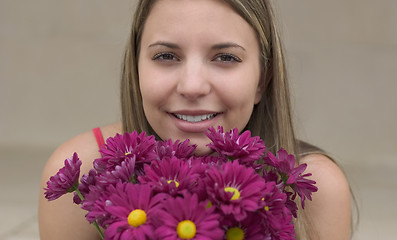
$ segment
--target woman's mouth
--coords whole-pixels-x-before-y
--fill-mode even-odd
[[[173,115],[177,118],[188,122],[195,123],[207,120],[213,119],[217,114],[218,113],[211,113],[213,114],[196,115],[193,116],[193,115],[174,114]]]

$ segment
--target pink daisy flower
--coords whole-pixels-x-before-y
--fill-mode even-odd
[[[148,163],[157,158],[155,151],[155,146],[156,142],[153,136],[146,136],[145,131],[139,134],[135,131],[131,133],[124,133],[123,135],[117,134],[115,137],[107,139],[105,144],[99,150],[102,155],[102,157],[94,161],[94,168],[100,173],[114,170],[114,168],[127,158],[136,157],[136,165],[135,170],[139,173],[140,170],[143,170],[143,164]]]
[[[264,230],[261,216],[257,213],[248,213],[246,218],[241,221],[237,221],[234,219],[230,218],[223,222],[223,227],[225,230],[225,239],[239,239],[258,240],[262,240],[266,239],[266,234]]]
[[[103,191],[105,191],[109,185],[115,185],[120,182],[135,182],[135,171],[134,173],[135,165],[135,155],[134,157],[126,159],[119,165],[115,166],[114,170],[105,172],[101,174],[97,173],[94,169],[91,169],[88,174],[83,175],[80,180],[81,183],[78,188],[81,194],[84,198],[92,191],[97,191],[101,196]],[[82,202],[79,196],[75,193],[74,200],[75,204],[79,204]],[[86,199],[85,208],[89,205]],[[98,193],[94,193],[95,196]],[[91,197],[88,199],[92,199],[92,195]]]
[[[223,214],[227,215],[232,214],[237,221],[241,221],[247,216],[247,212],[251,212],[256,211],[259,207],[259,202],[262,197],[262,193],[265,188],[265,181],[257,174],[256,174],[252,168],[248,168],[235,161],[233,162],[228,162],[221,167],[212,167],[207,172],[207,178],[204,180],[208,196],[213,205],[220,209]]]
[[[170,139],[171,140],[163,141],[158,141],[156,147],[156,152],[158,156],[159,161],[160,160],[166,157],[170,158],[174,156],[181,159],[190,157],[195,149],[196,149],[196,145],[189,145],[189,141],[188,139],[182,142],[178,141],[180,140],[175,141],[175,143]]]
[[[110,170],[105,172],[101,174],[95,170],[91,169],[88,174],[84,174],[81,178],[81,183],[78,188],[81,194],[84,198],[92,191],[97,191],[102,196],[101,192],[106,190],[109,185],[115,185],[120,182],[136,182],[135,168],[135,156],[123,160],[120,165],[115,166],[114,170]],[[75,204],[79,204],[82,202],[79,196],[75,193],[74,200]],[[86,200],[85,207],[87,207],[90,203]],[[98,193],[94,193],[95,196]],[[88,199],[92,199],[92,195],[91,197]]]
[[[152,223],[155,211],[160,202],[164,200],[164,195],[160,194],[154,195],[151,189],[148,185],[143,185],[127,183],[121,183],[116,185],[116,192],[109,196],[105,210],[115,218],[113,222],[109,224],[105,232],[105,239],[113,240],[122,239],[135,239],[140,240],[155,239],[154,230]]]
[[[206,209],[206,202],[200,202],[196,194],[185,193],[183,197],[169,198],[161,204],[161,209],[157,211],[156,210],[154,223],[156,236],[160,239],[167,240],[192,239],[199,240],[209,240],[213,239],[216,240],[222,239],[224,232],[219,225],[219,215],[213,212],[213,208]]]
[[[302,175],[302,173],[306,170],[307,166],[306,164],[302,164],[295,167],[296,161],[294,155],[288,154],[286,150],[280,149],[277,153],[277,157],[270,152],[268,152],[268,156],[264,159],[266,164],[268,164],[276,169],[281,175],[281,179],[285,185],[289,186],[295,191],[291,198],[294,199],[298,195],[300,196],[302,208],[304,208],[304,202],[306,198],[311,200],[311,194],[319,189],[314,185],[316,182],[307,178],[313,174],[310,173]]]
[[[190,159],[194,159],[195,161],[199,161],[202,163],[200,164],[211,166],[218,165],[222,165],[228,161],[228,159],[227,158],[223,156],[209,155],[210,156],[207,155],[203,156],[194,156]]]
[[[173,196],[181,193],[186,190],[190,192],[195,192],[201,190],[199,181],[201,183],[200,176],[201,168],[204,168],[199,162],[195,162],[185,161],[174,157],[170,158],[165,158],[159,161],[154,161],[150,166],[145,164],[144,170],[145,174],[137,178],[141,184],[148,184],[152,186],[155,192],[162,192],[167,193]]]
[[[136,160],[135,156],[131,156],[133,157],[128,158],[121,162],[121,164],[114,167],[114,170],[110,170],[98,175],[97,180],[99,183],[104,185],[115,184],[119,182],[132,182],[136,181],[135,176],[135,164]]]
[[[240,134],[237,128],[225,132],[220,125],[217,129],[213,127],[208,130],[207,135],[212,142],[207,145],[213,152],[204,156],[193,156],[196,145],[189,145],[189,140],[182,141],[156,141],[153,136],[146,136],[145,131],[140,134],[136,132],[119,134],[112,138],[108,138],[100,150],[102,157],[94,160],[94,168],[81,177],[80,186],[78,181],[80,173],[81,162],[75,152],[71,159],[65,159],[65,166],[46,183],[45,196],[48,200],[54,200],[67,193],[75,191],[74,202],[81,205],[82,209],[87,210],[86,219],[100,230],[99,226],[105,229],[105,239],[164,239],[169,240],[178,239],[253,239],[270,240],[274,239],[289,240],[296,239],[292,218],[296,215],[298,207],[294,200],[298,194],[303,209],[305,199],[311,200],[311,194],[316,191],[315,181],[308,179],[312,174],[305,174],[306,164],[297,165],[294,155],[290,155],[282,148],[275,157],[270,151],[264,157],[265,147],[263,141],[258,137],[252,137],[250,132],[246,131]]]
[[[106,212],[106,207],[110,205],[109,197],[113,194],[117,194],[119,192],[125,192],[126,184],[120,184],[118,185],[110,185],[106,187],[102,185],[98,184],[89,186],[89,192],[85,196],[84,200],[83,200],[81,208],[89,212],[84,216],[88,222],[93,223],[96,221],[98,225],[105,229],[107,228],[109,224],[113,223],[116,219],[116,217],[111,215],[107,210]]]
[[[97,184],[97,174],[96,170],[92,169],[91,168],[88,174],[83,174],[83,175],[80,179],[80,183],[78,187],[78,189],[83,197],[85,198],[85,196],[90,192],[89,187]],[[82,202],[82,201],[79,195],[75,192],[73,200],[75,204],[81,204]]]
[[[294,226],[292,220],[292,216],[290,210],[286,207],[287,195],[281,192],[274,182],[266,183],[266,187],[263,193],[263,197],[260,206],[259,214],[263,220],[264,225],[267,233],[274,239],[290,240],[295,239],[295,235]]]
[[[223,127],[219,126],[217,131],[212,126],[207,133],[207,135],[213,142],[207,145],[207,146],[218,153],[221,156],[225,156],[232,160],[238,160],[241,164],[252,167],[256,167],[255,162],[260,159],[263,155],[266,149],[264,144],[262,140],[258,137],[251,137],[250,131],[245,131],[240,135],[237,128],[232,129],[228,132],[224,132]]]
[[[83,200],[82,208],[88,211],[86,218],[90,223],[97,221],[100,226],[104,227],[108,224],[110,219],[109,214],[105,211],[105,207],[108,203],[107,202],[108,198],[112,193],[116,192],[115,188],[117,183],[130,183],[135,181],[135,175],[134,171],[135,161],[135,156],[125,160],[120,164],[122,165],[115,166],[114,170],[110,171],[100,174],[91,169],[88,176],[80,181],[83,183],[78,187],[84,190],[81,192],[85,199]]]
[[[64,161],[64,167],[59,170],[57,174],[51,177],[47,184],[47,188],[44,188],[45,192],[45,198],[51,201],[56,199],[67,193],[75,191],[77,189],[80,172],[80,168],[82,163],[78,157],[77,153],[74,153],[71,159],[69,158]]]

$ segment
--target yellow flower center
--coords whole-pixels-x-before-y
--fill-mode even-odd
[[[177,181],[173,180],[168,180],[167,183],[170,184],[172,182],[174,182],[177,189],[179,185],[179,183]]]
[[[225,192],[229,192],[233,193],[233,195],[231,199],[232,200],[238,200],[240,197],[240,193],[236,188],[230,187],[225,187],[224,190]]]
[[[130,152],[126,152],[125,155],[126,156],[132,153]]]
[[[206,209],[208,209],[212,207],[212,202],[210,201],[208,201],[208,203],[206,207]]]
[[[196,227],[194,223],[192,221],[188,220],[180,221],[177,227],[177,233],[179,238],[184,239],[193,239],[196,233]]]
[[[265,211],[269,211],[269,206],[266,206],[264,207]]]
[[[226,235],[226,240],[243,240],[244,238],[244,232],[241,228],[235,227],[233,228],[229,228],[231,229],[227,230]]]
[[[132,210],[128,217],[128,221],[129,225],[134,226],[132,227],[137,227],[145,223],[147,219],[147,215],[146,215],[145,211],[144,211],[140,209]]]

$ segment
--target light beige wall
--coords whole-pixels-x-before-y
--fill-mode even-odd
[[[364,0],[336,0],[332,1],[318,0],[305,0],[301,1],[283,0],[278,2],[280,14],[282,18],[287,51],[289,56],[290,74],[295,89],[296,111],[301,134],[305,138],[327,149],[343,162],[372,165],[380,163],[397,166],[397,99],[396,95],[397,87],[397,1],[380,0],[376,1]]]
[[[48,146],[54,147],[72,136],[96,126],[119,120],[118,91],[119,71],[123,47],[126,41],[132,9],[135,1],[130,0],[116,1],[78,0],[62,1],[44,0],[24,1],[1,0],[0,5],[0,140],[1,146],[20,145]],[[302,137],[328,150],[347,164],[371,163],[396,164],[397,112],[396,104],[397,77],[397,1],[383,0],[336,0],[332,1],[318,0],[273,0],[277,5],[286,47],[295,101],[297,124]]]
[[[131,14],[133,7],[132,1],[77,1],[44,0],[32,1],[2,1],[0,3],[0,77],[1,81],[0,90],[1,118],[0,133],[0,144],[20,144],[57,145],[80,132],[88,130],[95,126],[107,124],[119,120],[118,87],[120,66],[123,48],[126,42]]]

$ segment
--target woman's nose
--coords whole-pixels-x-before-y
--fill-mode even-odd
[[[197,100],[197,99],[209,94],[211,91],[211,85],[209,81],[205,63],[191,62],[186,62],[183,68],[181,69],[181,73],[179,77],[176,92],[191,101]]]

